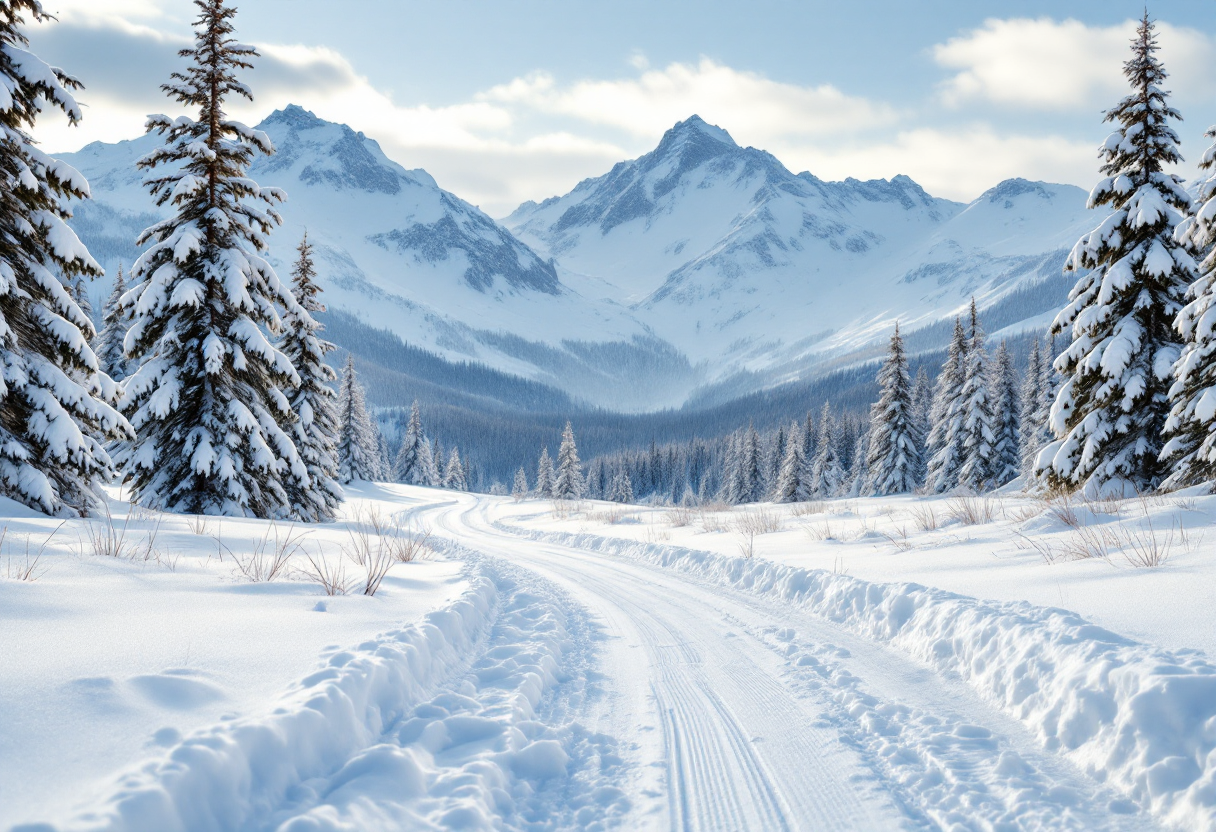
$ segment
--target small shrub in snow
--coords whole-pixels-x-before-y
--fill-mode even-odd
[[[821,514],[826,511],[826,505],[823,501],[815,500],[810,501],[794,503],[791,510],[792,515],[799,517]]]
[[[338,559],[335,564],[331,564],[319,551],[316,556],[306,553],[305,557],[309,564],[298,573],[305,578],[318,584],[327,596],[347,595],[355,588],[355,580],[348,576],[342,559]]]
[[[187,527],[191,533],[200,536],[212,536],[210,518],[205,515],[187,515],[186,520]]]
[[[778,532],[782,530],[782,518],[778,513],[765,508],[757,508],[738,515],[735,519],[735,527],[740,533],[749,534],[753,536]]]
[[[667,510],[664,514],[665,520],[669,526],[677,528],[687,527],[692,524],[696,516],[692,507],[680,505]]]
[[[39,546],[33,549],[30,535],[23,536],[23,550],[15,561],[11,548],[6,556],[4,577],[10,580],[26,582],[33,582],[46,573],[50,566],[39,566],[46,547],[62,525],[61,523],[52,533],[45,538]],[[8,533],[8,526],[0,527],[0,550],[3,549]]]
[[[996,519],[1000,506],[999,502],[993,498],[980,495],[959,495],[948,499],[947,504],[947,514],[949,518],[957,521],[963,525],[981,525],[989,523]]]
[[[910,513],[918,528],[922,531],[935,531],[938,527],[938,519],[932,506],[928,504],[919,504],[914,506],[910,509]]]
[[[282,534],[277,524],[271,523],[264,535],[248,553],[240,554],[226,547],[241,576],[252,582],[269,582],[286,575],[292,556],[302,550],[301,543],[305,535],[301,533],[294,533],[294,526],[289,526]]]

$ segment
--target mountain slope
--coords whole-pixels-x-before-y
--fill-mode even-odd
[[[542,258],[480,210],[439,187],[425,170],[407,170],[388,159],[372,140],[346,126],[327,122],[296,106],[288,106],[257,125],[273,140],[277,153],[254,162],[249,173],[262,184],[284,188],[289,200],[280,208],[286,223],[272,235],[271,261],[286,279],[299,238],[306,228],[312,240],[327,304],[455,362],[473,361],[553,386],[595,405],[613,403],[628,410],[645,407],[666,395],[661,404],[678,404],[697,381],[689,364],[618,305],[587,301],[561,283],[552,262]],[[120,260],[129,264],[139,254],[133,240],[159,213],[144,190],[134,162],[158,144],[158,136],[113,144],[96,143],[62,157],[89,178],[95,199],[79,207],[73,225],[111,273]],[[92,289],[97,302],[108,293],[108,279]],[[613,345],[609,352],[588,345]]]
[[[670,129],[654,151],[580,184],[566,196],[520,206],[504,223],[536,250],[556,258],[562,280],[584,292],[627,304],[644,323],[696,361],[711,364],[716,383],[740,373],[758,373],[755,384],[770,383],[855,357],[883,341],[897,318],[909,329],[931,327],[963,306],[973,294],[991,312],[1024,287],[1058,276],[1066,248],[1095,220],[1085,208],[1085,193],[1074,187],[1008,180],[967,205],[931,197],[905,175],[886,180],[825,182],[808,173],[793,174],[766,151],[739,147],[726,132],[694,116]],[[1029,318],[1050,307],[1026,309]]]

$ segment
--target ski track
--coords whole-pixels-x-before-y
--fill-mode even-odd
[[[432,527],[435,547],[466,562],[485,606],[465,657],[408,694],[379,688],[368,730],[322,754],[309,750],[316,741],[289,731],[305,717],[280,707],[277,749],[300,749],[273,770],[283,772],[262,798],[242,787],[246,808],[207,804],[202,784],[211,775],[174,764],[147,767],[108,804],[118,809],[86,813],[64,827],[28,826],[22,832],[61,829],[120,832],[370,832],[406,829],[771,831],[944,830],[951,832],[1148,832],[1162,828],[1134,803],[1088,777],[1061,755],[1044,750],[1024,725],[985,702],[961,680],[946,678],[904,653],[795,606],[639,560],[527,537],[493,521],[487,501],[464,495],[455,500],[411,508],[399,514]],[[182,747],[238,748],[251,727],[228,737],[220,727]],[[172,809],[147,810],[149,795],[175,795]],[[267,748],[249,747],[249,766],[267,765]],[[369,656],[386,656],[383,639],[359,646]],[[384,666],[350,659],[350,668]],[[442,628],[449,612],[428,619]]]
[[[630,715],[627,720],[599,713],[600,731],[623,740],[656,727],[661,743],[632,743],[632,769],[658,768],[663,774],[663,819],[655,807],[635,806],[632,824],[684,830],[880,830],[1150,830],[1162,828],[1129,800],[1095,782],[1058,754],[1043,750],[1024,725],[986,703],[963,682],[944,678],[907,656],[794,607],[636,561],[512,535],[489,519],[485,503],[466,500],[427,514],[437,532],[541,574],[562,587],[597,616],[610,639],[602,652],[605,673],[620,687],[634,689],[633,704],[609,693],[604,701]],[[645,677],[644,701],[625,678]]]

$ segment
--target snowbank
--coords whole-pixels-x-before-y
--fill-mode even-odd
[[[332,775],[358,752],[375,742],[386,728],[433,694],[438,685],[466,666],[486,638],[497,613],[497,591],[493,583],[478,576],[455,602],[426,616],[421,622],[388,632],[329,658],[327,666],[298,682],[272,712],[227,723],[197,732],[171,749],[166,757],[123,776],[104,805],[59,826],[40,825],[14,828],[28,832],[107,830],[111,832],[166,832],[240,829],[282,804],[291,790],[305,780]]]
[[[904,650],[944,674],[957,676],[1032,729],[1048,749],[1063,751],[1097,780],[1114,786],[1166,821],[1190,829],[1216,830],[1216,668],[1198,651],[1168,651],[1129,640],[1094,625],[1074,613],[1017,602],[987,602],[916,584],[879,584],[824,571],[786,566],[768,561],[725,556],[681,547],[608,538],[599,535],[544,532],[499,523],[501,531],[567,546],[626,556],[792,603],[858,633]]]

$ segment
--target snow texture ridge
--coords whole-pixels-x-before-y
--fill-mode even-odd
[[[302,782],[331,775],[361,750],[367,748],[406,711],[432,696],[437,686],[466,667],[486,638],[499,606],[496,586],[485,577],[473,577],[468,590],[451,605],[428,615],[422,622],[390,632],[329,657],[324,667],[301,680],[272,713],[222,724],[189,737],[168,752],[168,756],[122,776],[110,796],[102,804],[58,826],[43,824],[16,827],[14,832],[101,832],[207,832],[247,828],[284,802]]]
[[[509,534],[642,560],[797,605],[861,635],[895,646],[945,675],[960,678],[1032,730],[1047,749],[1063,752],[1096,780],[1117,789],[1167,823],[1193,830],[1216,830],[1216,667],[1200,651],[1169,651],[1132,641],[1092,624],[1072,612],[1018,603],[987,602],[916,584],[878,584],[820,570],[789,567],[759,559],[728,557],[686,548],[579,534],[532,531],[500,522],[495,526]]]

